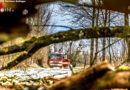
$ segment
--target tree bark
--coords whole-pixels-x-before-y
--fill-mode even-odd
[[[90,55],[90,64],[92,67],[93,63],[93,59],[94,49],[94,38],[91,38],[91,42]],[[93,8],[92,21],[92,28],[96,27],[95,26],[95,17],[96,13],[95,15],[96,10],[95,7],[94,7]],[[95,0],[92,0],[93,7],[94,6],[95,6]]]
[[[97,61],[98,52],[97,54],[98,50],[98,38],[96,38],[96,44],[95,48],[96,48],[95,56],[93,62],[93,63]],[[96,17],[96,27],[100,26],[99,25],[98,20],[99,22],[99,15],[100,9],[98,7]],[[97,2],[99,6],[100,2],[100,1]]]
[[[98,27],[85,29],[73,30],[68,31],[64,32],[62,32],[55,34],[48,35],[44,36],[40,36],[40,39],[41,37],[43,41],[49,40],[51,40],[47,42],[49,43],[48,45],[53,43],[57,43],[71,40],[74,41],[81,39],[97,38],[108,37],[117,37],[122,38],[126,36],[129,36],[129,32],[126,31],[129,31],[130,27],[126,27],[128,28],[124,27],[120,26],[121,27],[100,27],[102,28]],[[23,42],[19,44],[7,47],[1,48],[0,51],[0,55],[4,55],[14,53],[23,51],[27,49],[27,47],[28,47],[33,43],[38,40],[39,37],[38,36],[34,36],[30,38],[31,39],[26,40]]]
[[[55,34],[43,36],[38,37],[34,37],[28,40],[27,40],[21,44],[20,45],[24,47],[26,47],[26,49],[19,55],[14,59],[8,62],[7,66],[1,68],[1,70],[5,69],[9,69],[15,66],[24,60],[30,57],[31,56],[38,50],[42,47],[44,47],[53,43],[57,43],[61,42],[70,41],[68,40],[74,41],[85,38],[89,38],[104,37],[122,37],[130,35],[128,34],[130,33],[126,33],[128,29],[129,32],[129,27],[125,28],[127,27],[120,27],[108,28],[110,27],[98,28],[97,27],[95,28],[82,29],[78,30],[72,30],[64,32],[62,32]],[[1,51],[2,53],[0,54],[10,53],[10,50],[9,52],[8,47],[5,48],[7,49],[1,49],[0,53]],[[125,33],[124,31],[125,29]]]
[[[110,28],[111,20],[111,11],[109,9],[108,21],[108,25]],[[110,46],[108,50],[109,54],[109,58],[110,56],[109,62],[112,63],[112,59],[111,55],[112,57],[111,52],[111,48]],[[111,43],[111,38],[109,36],[108,41],[109,46]]]
[[[111,55],[112,57],[111,52],[111,47],[109,47],[109,55],[110,57],[109,62],[112,63],[112,58]],[[108,38],[108,42],[110,46],[111,43],[111,38]]]
[[[105,60],[106,49],[104,49],[102,53],[103,57],[102,55],[102,61],[106,61]],[[102,42],[103,48],[105,48],[106,44],[106,40],[107,39],[103,38],[103,44]]]
[[[127,62],[130,62],[130,38],[128,37],[127,36],[126,41],[128,49],[128,51]],[[125,21],[125,26],[129,26],[129,17],[128,13],[125,13],[124,17]]]
[[[107,19],[107,13],[108,15],[107,10],[105,10],[105,14],[104,23],[104,27],[106,27],[108,17]],[[106,49],[104,49],[102,55],[103,53],[103,57],[102,61],[105,61],[106,51]],[[103,38],[103,42],[102,45],[103,43],[103,48],[105,48],[106,44],[106,38]]]

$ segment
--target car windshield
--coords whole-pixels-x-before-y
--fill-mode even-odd
[[[52,54],[51,57],[51,59],[61,59],[61,54]]]

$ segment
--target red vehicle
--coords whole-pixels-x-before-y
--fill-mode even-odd
[[[50,67],[63,67],[67,68],[70,63],[68,58],[67,60],[67,55],[62,54],[58,53],[52,53],[50,56],[50,63],[49,61]]]

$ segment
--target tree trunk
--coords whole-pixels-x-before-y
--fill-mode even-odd
[[[94,47],[94,39],[92,37],[91,42],[90,55],[90,64],[92,67],[93,63],[93,59]],[[93,8],[92,21],[92,28],[94,28],[95,24],[94,25],[95,21],[95,14],[96,10],[94,6]],[[92,0],[92,3],[95,7],[95,0]]]
[[[124,38],[123,42],[122,46],[123,44],[122,56],[124,58],[125,58],[127,53],[126,52],[126,38],[125,40]]]
[[[109,62],[112,63],[111,51],[111,47],[109,47],[109,58],[110,56]],[[111,38],[108,38],[108,42],[110,46],[111,43]]]
[[[130,62],[130,38],[126,38],[127,48],[128,46],[128,51],[127,62]],[[129,26],[129,17],[128,13],[125,13],[124,17],[125,16],[124,18],[125,20],[125,25],[126,27]]]
[[[91,43],[90,54],[90,64],[92,67],[93,63],[93,58],[94,46],[94,39],[91,39]]]
[[[98,53],[97,54],[98,50],[98,38],[96,38],[96,48],[95,46],[96,49],[95,56],[94,60],[95,58],[94,62],[97,61],[97,57]],[[96,27],[100,26],[98,25],[99,17],[99,13],[100,9],[98,7],[97,11],[96,20]],[[97,3],[100,4],[100,2]]]
[[[106,27],[107,21],[107,10],[105,10],[105,14],[104,23],[104,27]],[[103,56],[102,62],[103,61],[105,61],[106,51],[106,49],[104,49],[102,54]],[[103,42],[102,45],[103,43],[103,48],[105,48],[106,44],[106,38],[103,38]]]
[[[110,28],[111,20],[111,11],[109,9],[109,14],[108,18],[109,22],[108,20],[108,25]],[[111,51],[111,47],[110,46],[108,50],[109,54],[109,62],[112,63]],[[111,43],[111,38],[109,36],[108,41],[109,46]]]
[[[105,47],[106,45],[106,40],[107,39],[103,38],[103,44],[102,42],[104,50],[103,51],[102,56],[103,54],[102,61],[105,61],[105,57],[106,51]]]
[[[98,52],[97,54],[98,50],[98,38],[96,38],[96,47],[95,45],[96,50],[95,54],[95,58],[94,62],[98,61],[97,60],[97,58]]]

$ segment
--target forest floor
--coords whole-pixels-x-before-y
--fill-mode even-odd
[[[128,88],[130,88],[129,77],[130,79],[130,68],[125,66],[121,66],[117,68],[116,69],[106,62],[103,62],[103,63],[95,65],[91,67],[78,67],[72,68],[71,66],[68,68],[47,68],[35,67],[17,68],[9,70],[0,71],[0,90],[47,90],[61,90],[56,88],[64,88],[63,90],[81,90],[80,88],[84,86],[85,89],[81,89],[84,90],[89,90],[86,88],[91,88],[91,90],[95,89],[93,88],[110,88],[117,87],[121,88],[116,90],[128,90],[129,89],[125,89]],[[74,83],[75,84],[78,84],[73,86],[75,87],[72,87]],[[125,88],[123,89],[122,88],[122,87],[127,87]],[[103,90],[105,89],[101,89],[99,90]],[[76,88],[74,89],[70,89],[73,88]],[[69,89],[67,88],[71,88]],[[92,82],[89,82],[90,81]],[[81,87],[78,87],[79,86]],[[56,89],[53,89],[54,88]]]
[[[5,71],[1,71],[0,74],[0,85],[5,87],[8,88],[15,88],[17,90],[21,89],[22,90],[26,89],[27,87],[28,89],[30,85],[31,89],[33,85],[34,87],[32,88],[37,88],[37,86],[40,88],[44,88],[49,85],[53,84],[55,81],[59,81],[61,79],[68,77],[72,75],[72,71],[68,68],[67,69],[63,68],[24,68],[22,69],[14,69]],[[84,69],[80,67],[76,67],[78,68],[73,68],[73,72],[78,73],[76,72],[80,72]],[[41,87],[38,86],[43,86]]]

